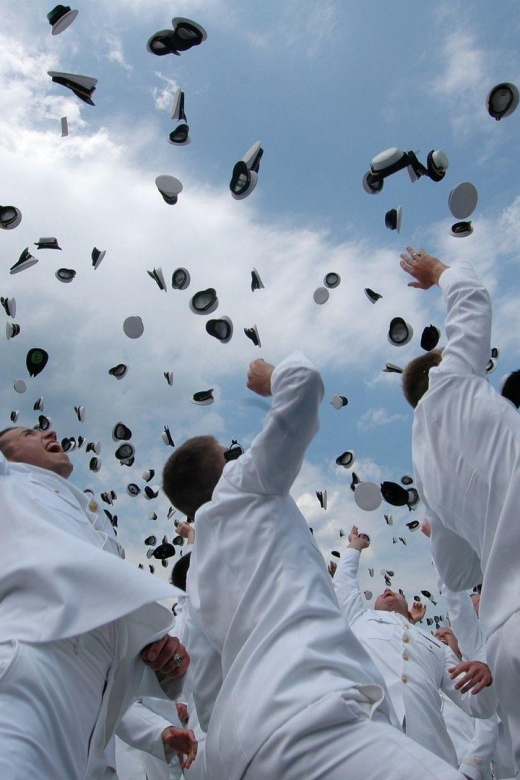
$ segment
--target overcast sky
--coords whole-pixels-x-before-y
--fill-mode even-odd
[[[519,251],[520,247],[519,111],[498,123],[486,112],[486,94],[498,82],[520,83],[520,20],[515,0],[434,3],[324,0],[187,0],[173,4],[158,0],[79,0],[76,22],[59,36],[52,36],[45,5],[35,0],[15,4],[0,0],[3,23],[0,30],[0,204],[18,206],[23,216],[20,226],[0,235],[1,267],[0,295],[16,298],[19,336],[2,342],[1,418],[6,427],[12,410],[20,410],[19,425],[35,425],[38,414],[32,407],[39,395],[60,437],[81,435],[101,442],[101,470],[93,475],[84,448],[73,453],[75,483],[98,493],[113,489],[118,497],[113,507],[102,505],[119,516],[119,537],[131,561],[146,564],[144,537],[174,535],[166,498],[128,497],[127,483],[143,484],[142,471],[155,468],[157,485],[169,451],[160,438],[167,424],[177,445],[193,434],[210,433],[227,445],[233,437],[246,446],[260,429],[269,403],[246,391],[247,364],[258,356],[275,363],[294,349],[303,349],[322,371],[326,389],[320,427],[292,492],[326,556],[345,547],[338,534],[356,524],[371,535],[372,547],[363,554],[361,585],[377,595],[384,587],[381,568],[395,570],[394,584],[410,596],[433,587],[427,539],[406,529],[406,521],[424,518],[420,505],[414,513],[384,505],[370,514],[357,508],[349,485],[352,472],[336,466],[335,458],[349,448],[357,453],[353,470],[364,481],[398,480],[412,470],[410,448],[412,414],[401,394],[399,375],[382,373],[387,360],[402,366],[420,352],[421,329],[433,322],[443,331],[444,307],[440,290],[411,290],[397,261],[405,246],[423,247],[449,264],[468,257],[490,289],[494,307],[493,344],[502,350],[492,383],[520,365]],[[391,146],[414,151],[423,162],[431,149],[443,149],[451,164],[441,183],[422,178],[413,185],[404,170],[387,179],[380,195],[368,196],[361,183],[373,157]],[[207,41],[179,56],[156,57],[145,50],[152,33],[170,27],[173,14],[194,19],[207,29]],[[472,237],[452,238],[448,195],[461,181],[473,181],[479,192]],[[235,328],[231,342],[221,345],[204,330],[207,318],[189,311],[190,296],[206,287],[216,288],[220,305],[211,317],[230,316]],[[257,187],[248,199],[235,201],[228,190],[233,166],[256,140],[264,149]],[[50,80],[49,69],[97,77],[93,108]],[[183,89],[192,144],[177,148],[168,143],[174,92]],[[137,460],[132,468],[118,465],[110,432],[118,420],[131,427]],[[409,345],[396,349],[386,339],[392,317],[403,316],[416,333]],[[154,184],[159,174],[172,174],[184,184],[176,206],[166,205]],[[32,346],[48,350],[50,363],[38,377],[29,379],[24,357]],[[322,307],[313,302],[313,293],[330,270],[341,274],[341,283]],[[26,246],[39,259],[36,265],[13,276],[8,272]],[[127,316],[141,316],[145,332],[139,340],[128,339],[121,328]],[[403,212],[401,234],[385,228],[384,212],[401,204]],[[188,268],[192,282],[186,291],[171,289],[171,274],[178,266]],[[215,404],[199,408],[190,402],[194,392],[214,388]],[[43,236],[56,236],[63,251],[37,249],[34,244]],[[169,286],[164,293],[146,273],[160,266]],[[59,283],[54,273],[60,266],[77,271],[72,284]],[[129,372],[121,382],[108,375],[109,367],[128,362]],[[256,324],[263,346],[255,347],[242,330]],[[348,406],[338,411],[328,402],[336,392],[349,398]],[[251,293],[251,269],[257,269],[266,288]],[[92,247],[107,251],[97,270],[91,268]],[[367,286],[384,296],[373,306],[362,292]],[[328,491],[328,510],[321,509],[315,491]],[[17,395],[12,382],[23,377],[27,393]],[[77,421],[73,406],[86,406],[85,423]],[[61,137],[62,116],[68,118],[69,136]],[[393,515],[394,526],[385,524],[384,513]],[[173,371],[173,387],[162,375]]]

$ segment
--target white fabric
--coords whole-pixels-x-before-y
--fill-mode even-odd
[[[520,416],[512,404],[498,394],[485,378],[485,367],[490,355],[491,307],[488,293],[467,262],[444,270],[439,280],[447,305],[446,329],[447,341],[440,367],[430,370],[429,389],[415,409],[412,443],[416,482],[432,527],[432,546],[435,563],[444,582],[454,591],[469,589],[482,580],[483,585],[479,616],[487,641],[520,607],[520,535],[518,531],[518,509],[520,502]],[[512,646],[508,647],[498,638],[495,647],[505,649],[507,660],[488,656],[497,690],[502,692],[501,706],[507,716],[516,717],[520,697],[519,677],[499,680],[499,675],[511,662],[520,663],[520,635],[516,635]],[[516,753],[520,760],[520,731],[511,730]],[[512,641],[514,636],[509,627],[508,636]]]
[[[404,723],[406,732],[410,737],[457,767],[457,757],[442,716],[438,690],[442,689],[454,702],[469,714],[485,717],[491,716],[496,708],[496,697],[490,687],[475,696],[462,695],[455,689],[456,679],[452,681],[449,670],[459,662],[452,652],[428,632],[414,625],[400,614],[380,610],[366,609],[356,578],[361,554],[355,548],[348,548],[343,551],[334,579],[339,605],[353,632],[371,656],[383,677],[400,723]]]
[[[5,647],[21,647],[21,660],[33,652],[46,671],[41,683],[49,697],[54,696],[57,709],[66,698],[75,665],[77,670],[76,696],[80,697],[87,722],[95,721],[96,726],[90,738],[88,767],[84,766],[85,751],[76,751],[77,764],[73,774],[68,767],[67,779],[99,776],[104,768],[103,751],[120,717],[135,695],[141,691],[150,695],[162,695],[155,675],[139,658],[140,649],[166,634],[172,623],[171,612],[154,601],[172,596],[172,588],[123,561],[113,553],[119,550],[112,531],[97,513],[95,505],[70,483],[49,471],[25,464],[8,462],[0,452],[0,503],[3,519],[0,552],[0,643]],[[100,626],[114,623],[113,662],[93,691],[103,699],[100,707],[83,690],[89,679],[88,659],[72,650],[69,640],[78,641],[80,647],[88,647]],[[65,741],[75,745],[79,736],[76,717],[63,719],[57,740],[65,747],[56,753],[45,733],[46,725],[40,720],[40,732],[35,725],[31,739],[32,756],[26,744],[26,761],[40,767],[37,756],[48,747],[47,760],[54,764],[51,775],[38,768],[39,780],[61,778],[60,755],[66,755]],[[25,734],[24,714],[14,708],[10,715],[11,729],[0,729],[0,755],[9,756],[12,749],[9,734]],[[7,658],[0,685],[22,686],[27,670],[13,655],[11,664]],[[3,780],[20,777],[15,763],[0,775]],[[70,668],[69,676],[49,660],[58,651],[64,667]],[[35,664],[34,677],[39,676]]]
[[[374,748],[388,737],[396,767],[406,763],[407,777],[423,778],[430,776],[408,761],[408,750],[417,750],[426,762],[435,760],[385,723],[377,726],[368,720],[378,708],[388,713],[379,674],[341,615],[324,561],[304,520],[289,492],[318,424],[317,410],[324,391],[319,373],[302,353],[294,353],[277,366],[271,377],[272,407],[259,434],[243,457],[227,465],[210,501],[196,512],[197,537],[188,577],[190,636],[195,701],[201,725],[207,732],[205,755],[207,777],[211,780],[319,778],[356,777],[387,778],[395,776]],[[442,763],[442,778],[459,776]],[[364,766],[363,776],[356,769],[356,756]],[[356,739],[362,728],[365,739]],[[340,764],[332,770],[333,760]]]

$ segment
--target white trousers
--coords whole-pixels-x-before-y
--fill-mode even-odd
[[[520,770],[520,611],[517,611],[498,629],[488,638],[486,648],[487,661],[492,671],[495,687],[501,710],[501,716],[507,720],[507,725],[511,740],[516,767]],[[516,777],[520,777],[519,771]]]
[[[76,638],[34,645],[15,642],[0,644],[0,780],[24,780],[28,777],[36,777],[40,780],[84,780],[91,742],[95,744],[97,731],[105,725],[100,720],[106,683],[114,649],[113,623]]]

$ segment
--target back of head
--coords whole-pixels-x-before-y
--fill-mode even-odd
[[[439,365],[442,359],[442,350],[436,349],[421,355],[408,363],[403,373],[402,380],[402,386],[405,397],[412,407],[416,408],[419,402],[429,387],[429,373],[430,369]]]
[[[199,436],[190,439],[173,452],[166,463],[163,472],[163,490],[174,507],[189,517],[193,517],[200,506],[209,501],[222,473],[225,463],[223,452],[215,438],[211,436]]]
[[[9,445],[8,440],[3,438],[5,434],[11,431],[15,430],[20,426],[13,426],[7,428],[0,431],[0,450],[7,459],[9,459],[10,446]]]

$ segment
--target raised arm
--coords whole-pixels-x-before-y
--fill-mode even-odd
[[[370,545],[365,537],[359,535],[358,528],[353,526],[349,538],[349,545],[342,555],[338,565],[333,583],[340,608],[350,626],[366,609],[359,587],[357,576],[361,551]]]

